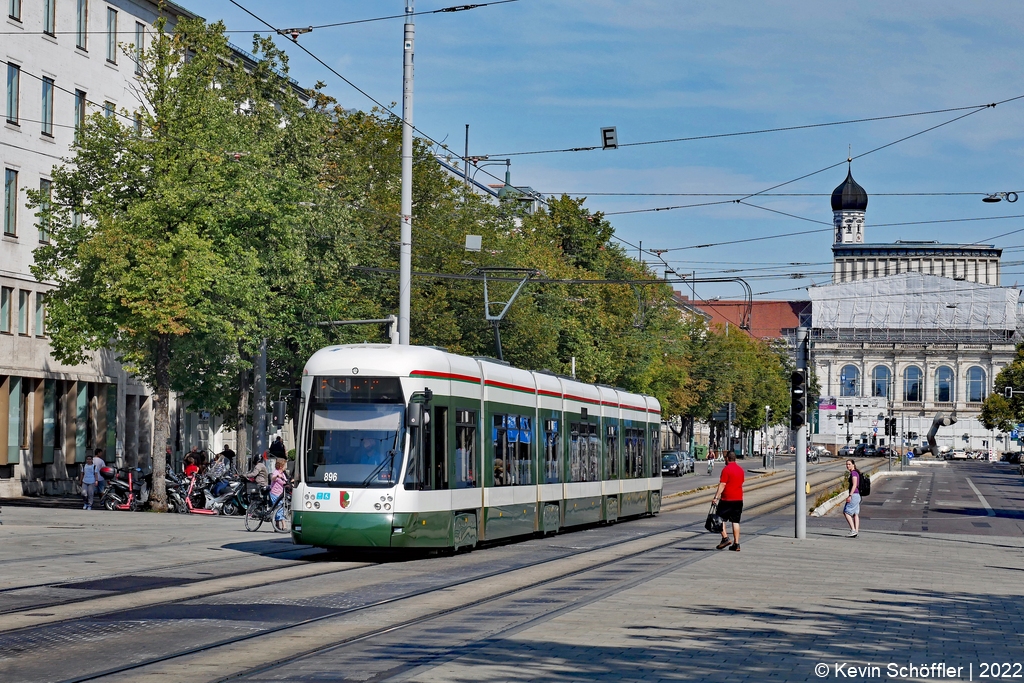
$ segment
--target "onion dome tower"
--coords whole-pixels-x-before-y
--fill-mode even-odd
[[[848,174],[844,182],[835,188],[831,196],[831,204],[833,211],[835,231],[835,244],[860,244],[864,242],[864,221],[865,213],[868,202],[868,196],[864,189],[852,178],[852,171],[848,169]]]

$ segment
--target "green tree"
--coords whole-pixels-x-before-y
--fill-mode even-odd
[[[195,346],[195,334],[226,342],[251,334],[261,292],[266,291],[258,252],[240,226],[259,223],[251,206],[260,204],[262,187],[245,183],[254,176],[244,173],[229,153],[249,135],[262,103],[257,81],[230,51],[221,24],[206,25],[201,20],[181,20],[170,34],[161,19],[153,45],[142,55],[142,74],[138,81],[142,107],[121,115],[136,120],[134,127],[117,117],[91,116],[80,130],[68,164],[53,169],[53,202],[39,204],[42,197],[33,197],[42,219],[51,226],[52,242],[36,250],[35,277],[57,283],[50,296],[49,321],[54,355],[67,362],[81,361],[86,350],[112,348],[130,370],[154,387],[154,500],[158,510],[166,506],[164,445],[169,438],[168,399],[174,380],[176,348]]]

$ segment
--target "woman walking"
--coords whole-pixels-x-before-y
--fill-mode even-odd
[[[846,460],[846,467],[849,473],[849,490],[848,495],[844,509],[844,514],[850,527],[849,538],[855,538],[859,535],[861,498],[860,489],[861,473],[857,470],[854,460]]]

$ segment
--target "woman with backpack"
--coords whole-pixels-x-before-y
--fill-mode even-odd
[[[844,509],[844,515],[850,527],[849,538],[856,538],[859,533],[860,517],[859,513],[860,509],[861,499],[860,487],[862,476],[855,464],[854,460],[846,460],[846,467],[849,473],[849,490],[848,495]]]

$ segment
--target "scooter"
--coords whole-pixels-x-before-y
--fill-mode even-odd
[[[148,501],[149,489],[142,472],[141,468],[126,468],[122,470],[116,470],[111,467],[103,467],[100,472],[101,476],[107,481],[107,485],[101,498],[100,503],[104,508],[111,511],[118,510],[136,511]],[[125,472],[124,477],[120,476],[119,472]]]
[[[243,514],[247,507],[246,483],[243,479],[237,478],[236,479],[226,480],[227,488],[221,495],[212,498],[212,502],[208,504],[211,509],[222,512],[225,515],[232,516]],[[208,491],[206,491],[207,496],[213,495]]]
[[[190,514],[213,515],[219,514],[218,510],[201,507],[194,507],[192,500],[194,491],[198,481],[201,476],[197,473],[188,480],[188,487],[184,494],[184,508]],[[206,495],[200,490],[195,493]]]

